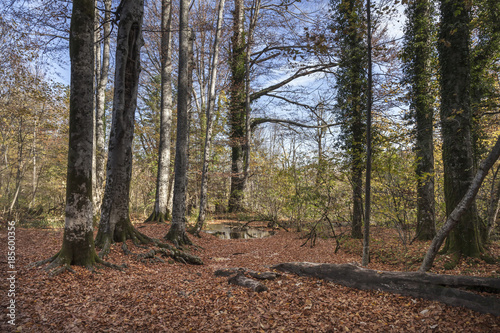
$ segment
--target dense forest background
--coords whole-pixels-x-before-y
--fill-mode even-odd
[[[359,237],[363,212],[367,79],[365,3],[357,1],[228,1],[223,10],[213,105],[207,119],[218,4],[208,0],[198,0],[190,4],[189,25],[193,33],[191,59],[192,78],[190,92],[186,216],[192,225],[198,220],[208,119],[211,123],[211,146],[207,159],[207,218],[225,215],[239,220],[263,220],[273,226],[331,236],[332,224],[343,227],[347,236]],[[419,237],[423,211],[419,203],[421,184],[432,178],[432,218],[427,239],[443,224],[451,210],[445,199],[446,168],[443,162],[442,71],[457,71],[465,65],[457,62],[446,68],[443,64],[443,50],[451,46],[441,30],[446,9],[429,0],[426,10],[418,12],[417,2],[380,0],[372,4],[373,127],[372,131],[371,224],[396,229],[403,245]],[[51,1],[12,1],[4,5],[0,17],[1,40],[0,143],[0,203],[2,220],[16,219],[23,225],[64,226],[69,119],[69,88],[65,83],[71,2]],[[132,220],[142,222],[153,214],[157,191],[162,100],[162,36],[171,31],[171,126],[167,139],[169,152],[166,200],[171,213],[176,142],[179,4],[173,0],[170,29],[162,24],[162,1],[145,1],[140,76],[133,142],[133,165],[129,207]],[[498,3],[493,0],[476,0],[450,13],[458,19],[466,12],[468,62],[467,73],[470,114],[466,127],[472,132],[471,137],[461,137],[460,130],[453,140],[460,145],[468,139],[473,151],[472,171],[476,169],[499,134],[500,76],[500,24]],[[103,178],[112,116],[118,1],[97,1],[95,29],[95,135],[102,134],[95,147],[94,207],[97,226],[105,182]],[[495,164],[476,197],[477,221],[485,241],[494,234],[500,201],[500,165]],[[422,148],[419,134],[428,131],[426,154],[432,154],[431,167],[422,172]],[[418,110],[423,103],[427,109],[428,129],[419,128]],[[421,66],[417,57],[424,53],[425,58]],[[456,24],[451,35],[460,30]]]

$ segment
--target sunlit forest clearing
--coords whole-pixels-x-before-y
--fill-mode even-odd
[[[0,125],[0,224],[2,283],[0,330],[36,332],[303,331],[319,332],[456,331],[485,332],[500,331],[500,244],[498,218],[500,207],[500,75],[500,3],[496,0],[451,1],[409,0],[231,0],[139,0],[51,1],[12,1],[0,9],[1,48]]]

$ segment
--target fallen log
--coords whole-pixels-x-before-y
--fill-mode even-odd
[[[271,280],[275,279],[280,276],[280,274],[275,272],[260,272],[245,268],[227,268],[223,269],[215,270],[214,275],[217,276],[230,276],[239,272],[240,271],[247,274],[252,277],[261,280]]]
[[[350,264],[323,264],[303,262],[293,262],[291,263],[282,263],[271,267],[280,271],[293,273],[302,276],[314,277],[334,282],[349,287],[365,290],[377,290],[438,301],[453,306],[461,306],[478,312],[492,314],[500,317],[500,298],[493,296],[484,296],[464,289],[496,294],[500,293],[500,279],[434,274],[419,272],[392,272],[367,269]]]
[[[237,285],[248,288],[256,292],[261,292],[266,291],[269,289],[268,288],[259,282],[253,279],[249,278],[244,275],[244,270],[239,270],[237,274],[234,276],[228,279],[228,283],[231,284]]]

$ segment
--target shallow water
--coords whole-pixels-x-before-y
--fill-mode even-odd
[[[218,224],[207,224],[204,229],[205,232],[213,234],[219,238],[224,239],[240,239],[261,238],[268,237],[275,233],[270,232],[261,228],[257,228],[249,226],[244,227],[240,224],[216,223]]]

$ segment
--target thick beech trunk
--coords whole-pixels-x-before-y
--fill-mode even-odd
[[[449,216],[465,194],[474,176],[473,149],[471,129],[472,121],[470,102],[471,75],[470,58],[470,5],[465,0],[455,1],[441,0],[441,25],[439,49],[441,90],[441,107],[440,111],[443,142],[444,188],[446,208],[446,215]],[[462,215],[460,223],[452,231],[447,239],[445,250],[454,256],[453,260],[447,267],[453,267],[461,255],[477,257],[484,251],[480,236],[478,216],[476,206],[473,201],[467,211]]]
[[[497,294],[500,293],[500,279],[463,276],[441,275],[417,272],[391,272],[366,269],[349,264],[324,264],[301,262],[294,263],[284,263],[273,266],[272,268],[280,271],[289,272],[302,276],[314,277],[334,282],[348,287],[366,290],[379,290],[409,296],[418,297],[441,302],[449,305],[465,307],[483,313],[488,313],[498,316],[500,315],[500,298],[493,296],[483,296],[464,289],[473,289]]]
[[[443,243],[445,239],[460,223],[464,223],[463,218],[473,203],[481,185],[488,172],[500,156],[500,136],[499,136],[496,143],[491,150],[487,158],[481,163],[475,176],[465,194],[461,200],[449,215],[445,223],[435,236],[430,246],[419,271],[424,272],[428,271],[432,266],[434,259]]]
[[[145,222],[164,222],[170,219],[170,210],[168,204],[170,169],[170,143],[172,115],[172,55],[171,40],[172,2],[169,0],[162,0],[162,6],[161,37],[161,88],[160,133],[160,143],[158,155],[158,165],[155,202],[153,212]]]
[[[93,238],[92,162],[93,146],[93,104],[94,32],[94,0],[74,0],[71,20],[70,39],[71,77],[69,139],[65,218],[65,223],[63,241],[61,249],[55,256],[37,263],[35,265],[50,262],[46,270],[52,270],[51,274],[57,274],[66,270],[71,270],[70,265],[79,265],[91,269],[96,262],[100,262],[95,250]]]
[[[114,95],[113,114],[108,152],[107,175],[106,184],[96,245],[102,249],[100,254],[104,255],[109,251],[109,247],[112,242],[124,242],[128,239],[132,239],[136,242],[145,241],[133,227],[129,217],[129,196],[132,166],[132,146],[139,75],[140,69],[140,49],[142,45],[142,34],[143,0],[123,0],[120,6],[122,10],[118,13],[120,19],[119,23],[116,56],[115,88]]]

